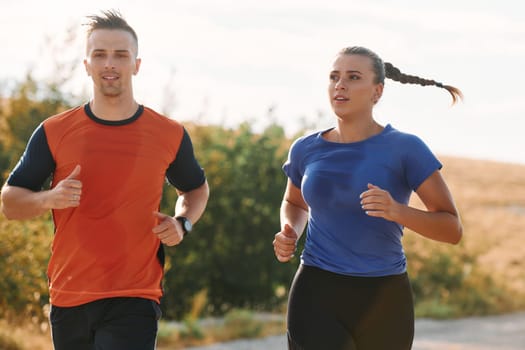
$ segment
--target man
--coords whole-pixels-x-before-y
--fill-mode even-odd
[[[56,350],[133,349],[142,350],[155,348],[163,272],[163,245],[172,246],[179,244],[204,212],[210,194],[204,172],[195,158],[190,138],[183,126],[135,102],[131,78],[138,73],[140,66],[137,35],[117,11],[107,11],[98,16],[90,16],[88,22],[85,68],[93,83],[93,98],[89,103],[49,118],[37,127],[28,143],[26,150],[2,189],[2,211],[7,218],[21,220],[34,218],[52,209],[55,233],[48,270],[51,310],[50,317],[53,342]],[[165,178],[178,190],[174,217],[158,212]],[[49,190],[41,189],[51,174],[53,179]]]

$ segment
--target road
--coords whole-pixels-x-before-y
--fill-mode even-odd
[[[525,350],[525,312],[498,316],[464,318],[456,320],[441,320],[417,319],[415,325],[415,337],[413,350],[521,350]],[[242,340],[200,347],[191,347],[190,350],[275,350],[286,349],[286,337],[282,335],[253,340]]]

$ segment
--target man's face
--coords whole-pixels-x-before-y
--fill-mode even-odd
[[[95,87],[103,95],[109,97],[117,97],[125,93],[132,93],[132,76],[138,73],[140,65],[140,59],[137,58],[137,44],[132,34],[124,30],[102,29],[97,29],[92,32],[87,41],[87,51],[84,63],[88,75],[92,77]]]

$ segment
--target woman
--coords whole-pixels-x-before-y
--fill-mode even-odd
[[[289,349],[326,349],[391,350],[411,348],[414,334],[414,314],[411,287],[406,271],[406,259],[401,242],[403,227],[408,228],[430,239],[455,244],[462,238],[462,226],[452,197],[440,172],[442,165],[423,142],[416,136],[401,132],[389,125],[383,126],[374,120],[373,108],[382,96],[385,77],[404,83],[436,86],[447,90],[455,101],[463,96],[458,89],[433,81],[403,74],[390,63],[384,63],[374,52],[362,47],[348,47],[338,53],[329,76],[328,94],[337,122],[335,127],[298,138],[291,147],[288,160],[283,167],[288,179],[281,208],[281,231],[276,234],[273,243],[277,260],[287,262],[293,257],[298,239],[308,222],[307,236],[299,267],[290,290],[288,309],[288,337]],[[423,211],[407,205],[412,191],[416,192],[426,207]]]

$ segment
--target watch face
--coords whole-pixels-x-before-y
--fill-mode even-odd
[[[181,224],[183,229],[185,234],[186,234],[192,230],[192,224],[190,220],[184,217],[178,217],[176,218]]]
[[[183,220],[183,223],[184,229],[186,232],[190,232],[192,230],[192,226],[191,222],[187,219]]]

